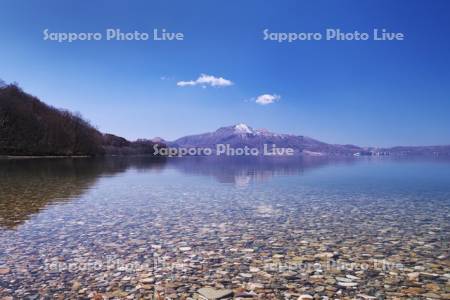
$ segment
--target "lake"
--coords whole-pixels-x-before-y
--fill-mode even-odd
[[[209,287],[219,291],[233,292],[235,297],[254,299],[322,299],[409,299],[413,298],[450,299],[450,265],[449,252],[450,230],[450,161],[433,159],[354,158],[335,160],[320,158],[259,159],[255,158],[185,158],[158,160],[142,157],[93,159],[37,159],[0,161],[0,299],[153,299],[190,299],[200,288]]]

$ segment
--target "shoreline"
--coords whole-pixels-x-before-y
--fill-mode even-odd
[[[70,156],[52,155],[42,155],[44,156],[38,155],[0,155],[0,161],[3,160],[9,160],[16,159],[20,160],[23,159],[54,159],[75,158],[98,158],[119,157],[146,157],[163,158],[160,156],[155,156],[147,154],[143,154],[123,155],[116,155],[110,154],[108,155],[100,155],[96,156],[84,155],[74,155]]]
[[[72,156],[57,156],[53,155],[43,156],[37,156],[29,155],[25,156],[11,155],[0,155],[0,160],[19,159],[29,159],[54,158],[89,158],[93,156],[82,155]]]

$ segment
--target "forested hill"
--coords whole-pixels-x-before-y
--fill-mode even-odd
[[[74,114],[66,110],[57,109],[24,92],[17,85],[0,85],[0,155],[21,156],[95,156],[109,154],[117,154],[121,155],[134,154],[152,154],[153,142],[148,140],[140,140],[136,142],[130,142],[122,138],[123,143],[115,144],[111,142],[112,135],[103,134],[91,125],[78,114]]]
[[[99,155],[104,153],[102,146],[102,134],[80,116],[67,111],[57,109],[47,105],[36,98],[24,92],[18,87],[14,85],[8,85],[0,89],[0,155]]]

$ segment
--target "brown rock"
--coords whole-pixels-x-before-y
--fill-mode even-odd
[[[425,289],[435,292],[440,290],[440,289],[439,285],[438,285],[434,283],[429,283],[424,286],[425,288]]]
[[[81,283],[77,281],[75,281],[72,286],[72,290],[77,291],[81,288]]]
[[[413,281],[417,281],[419,277],[420,273],[418,272],[411,272],[413,273],[409,273],[407,274],[408,280]]]
[[[408,295],[417,295],[423,292],[423,289],[422,288],[414,287],[409,287],[409,288],[402,290],[402,292]]]
[[[1,267],[3,268],[0,268],[0,275],[5,275],[9,273],[10,272],[10,268],[5,267]]]

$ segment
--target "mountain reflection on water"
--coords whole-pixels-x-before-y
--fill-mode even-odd
[[[156,159],[149,157],[110,157],[112,158],[90,159],[83,158],[69,159],[44,159],[0,160],[0,227],[13,228],[25,222],[28,218],[44,209],[49,205],[58,204],[79,198],[87,191],[95,186],[99,178],[117,175],[131,169],[146,172],[161,172],[165,169],[175,169],[189,175],[202,175],[214,178],[221,183],[230,183],[239,186],[245,186],[252,182],[266,181],[275,176],[282,175],[299,175],[311,169],[320,167],[332,162],[330,160],[319,158],[315,159],[289,158],[267,159],[253,157],[249,158],[230,158],[194,157],[167,159]],[[346,160],[348,164],[355,160]]]
[[[275,158],[253,157],[188,157],[181,159],[176,159],[169,161],[169,166],[188,174],[208,176],[215,178],[218,182],[234,184],[237,186],[245,186],[253,182],[264,182],[276,176],[290,176],[301,175],[309,170],[321,167],[331,163],[354,163],[357,161],[351,158],[343,159],[332,159],[321,157],[308,158],[296,157],[281,157]]]

